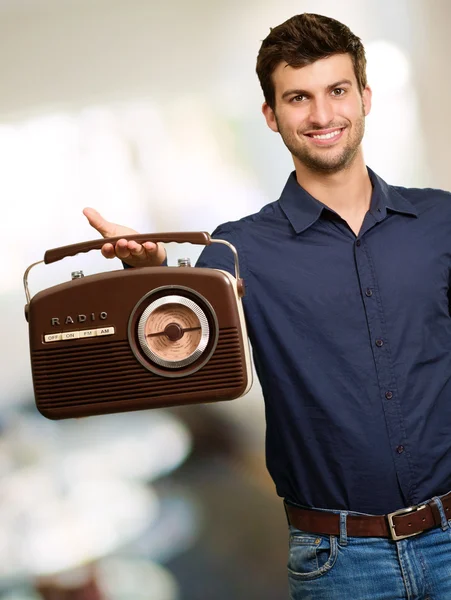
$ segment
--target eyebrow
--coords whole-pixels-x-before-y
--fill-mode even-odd
[[[308,95],[311,93],[306,90],[298,89],[292,89],[285,91],[282,95],[282,100],[289,96],[294,95]],[[352,86],[352,81],[348,79],[344,79],[330,85],[325,88],[329,91],[333,91],[332,90],[343,85],[347,85]]]

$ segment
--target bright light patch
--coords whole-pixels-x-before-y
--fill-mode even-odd
[[[384,40],[377,40],[366,44],[367,70],[367,74],[369,85],[382,94],[401,90],[410,80],[411,70],[408,58],[400,48],[391,42]]]

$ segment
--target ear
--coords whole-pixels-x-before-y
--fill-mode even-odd
[[[268,126],[272,131],[277,132],[278,132],[278,128],[276,120],[274,111],[273,110],[265,101],[262,106],[262,112],[266,120],[266,122]]]
[[[364,89],[362,95],[363,104],[364,110],[364,114],[366,117],[370,113],[372,100],[372,92],[371,88],[367,85]]]

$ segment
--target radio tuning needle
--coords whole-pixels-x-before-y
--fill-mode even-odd
[[[154,337],[163,335],[167,335],[167,333],[164,329],[164,331],[157,332],[146,334],[146,337]],[[202,329],[201,328],[201,326],[195,326],[197,327],[185,328],[181,328],[181,332],[184,332],[182,333],[193,331]]]

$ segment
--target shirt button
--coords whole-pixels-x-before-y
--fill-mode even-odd
[[[373,292],[371,288],[367,288],[365,291],[365,293],[367,297],[371,297],[373,294]]]
[[[356,246],[360,246],[361,245],[361,241],[359,240],[356,241]]]
[[[389,400],[393,398],[393,393],[391,391],[387,391],[386,393],[385,391],[385,398]]]
[[[376,346],[378,347],[382,347],[384,345],[384,341],[381,339],[377,339],[375,342]]]
[[[403,453],[405,448],[404,447],[403,445],[399,445],[396,449],[396,450],[398,454],[402,454]]]

